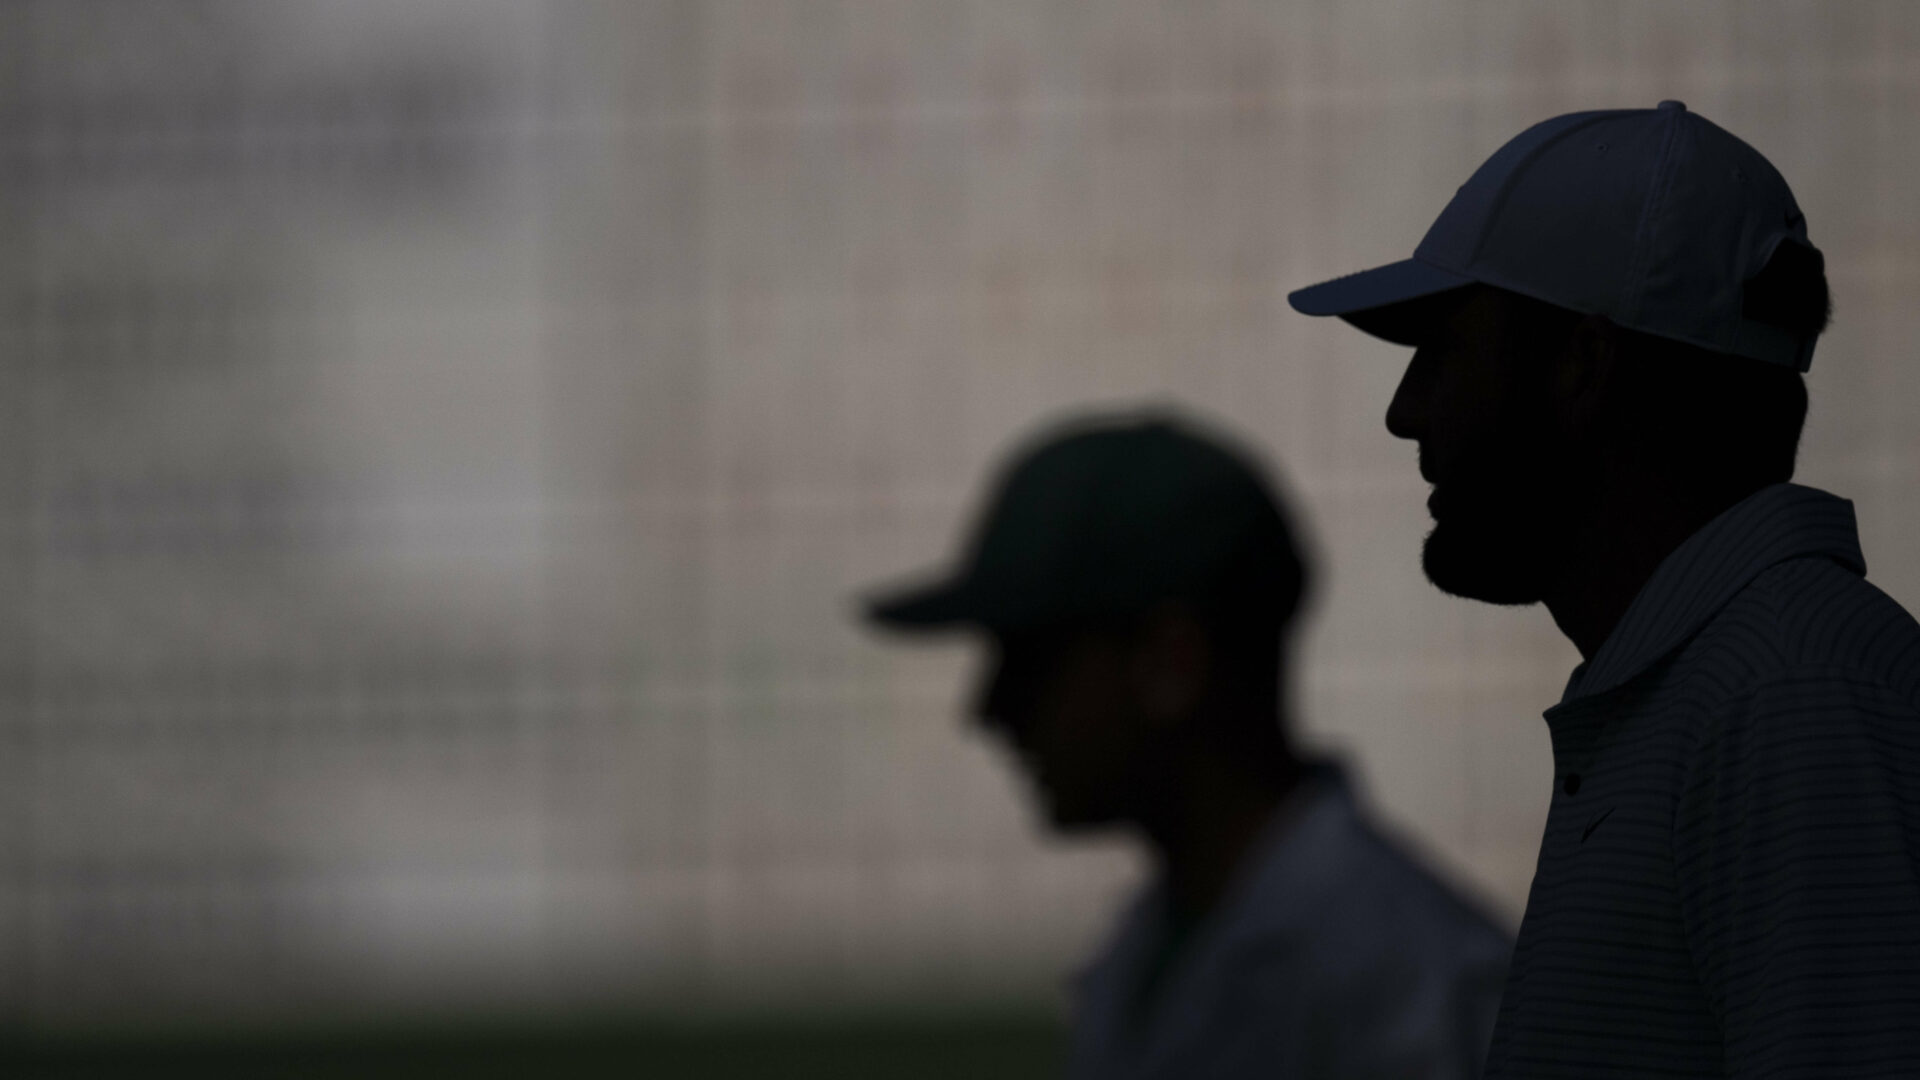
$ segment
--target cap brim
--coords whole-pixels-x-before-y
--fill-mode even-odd
[[[885,593],[867,599],[864,604],[866,617],[874,623],[900,630],[928,630],[978,622],[982,614],[974,597],[964,581],[954,580]]]
[[[1474,284],[1474,279],[1417,259],[1409,259],[1312,285],[1289,294],[1288,301],[1296,311],[1313,316],[1337,315],[1369,334],[1404,345],[1417,345],[1417,321],[1397,317],[1405,312],[1393,310],[1403,304]]]

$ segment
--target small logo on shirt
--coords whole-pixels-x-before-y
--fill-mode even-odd
[[[1581,841],[1582,845],[1593,833],[1613,812],[1615,808],[1610,807],[1587,825],[1582,834]]]

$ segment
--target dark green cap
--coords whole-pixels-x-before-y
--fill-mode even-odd
[[[1132,616],[1170,598],[1277,606],[1280,619],[1290,615],[1301,593],[1302,567],[1286,518],[1255,466],[1226,442],[1171,414],[1082,417],[1050,429],[1013,456],[958,571],[941,580],[882,596],[869,604],[868,615],[879,623],[910,631],[967,623],[999,631]]]

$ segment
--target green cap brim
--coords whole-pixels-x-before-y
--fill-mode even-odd
[[[952,580],[884,594],[868,599],[865,604],[866,617],[872,622],[898,630],[930,630],[983,621],[985,613],[965,580]]]

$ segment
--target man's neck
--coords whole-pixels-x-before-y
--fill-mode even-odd
[[[1584,660],[1592,660],[1644,586],[1668,555],[1731,505],[1732,501],[1643,486],[1636,488],[1612,488],[1588,503],[1567,531],[1568,545],[1559,571],[1548,584],[1543,600],[1558,627],[1576,645]]]
[[[1297,787],[1305,770],[1290,751],[1273,768],[1255,771],[1216,752],[1194,752],[1184,764],[1181,791],[1144,829],[1164,872],[1170,900],[1177,912],[1193,918],[1206,914],[1219,904],[1281,804]]]

